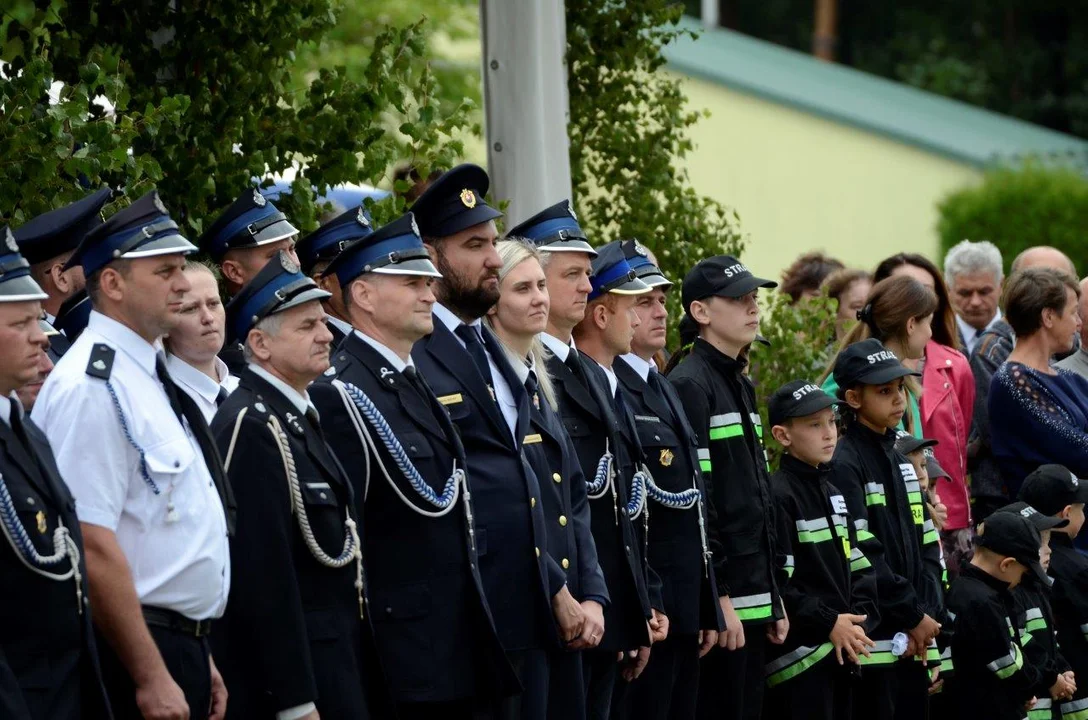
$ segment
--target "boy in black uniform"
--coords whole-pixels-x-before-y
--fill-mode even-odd
[[[953,584],[948,599],[949,610],[955,615],[952,656],[956,669],[955,677],[949,681],[946,691],[959,717],[976,717],[988,720],[1021,720],[1034,701],[1033,690],[1039,678],[1037,669],[1024,661],[1022,642],[1012,623],[1013,599],[1010,590],[1018,585],[1025,574],[1034,572],[1041,581],[1046,582],[1046,574],[1038,562],[1042,542],[1039,532],[1032,520],[1019,513],[998,511],[988,517],[979,528],[975,541],[976,549],[970,564]],[[1052,527],[1061,523],[1053,519],[1041,518]]]
[[[1062,465],[1042,465],[1025,479],[1017,498],[1027,503],[1044,515],[1068,520],[1067,526],[1054,528],[1050,542],[1051,556],[1049,572],[1053,582],[1051,598],[1059,645],[1076,678],[1088,678],[1088,559],[1073,547],[1073,540],[1084,525],[1084,505],[1088,498],[1088,486]],[[1079,720],[1088,715],[1088,688],[1081,685],[1068,700],[1059,705],[1060,717],[1070,720]]]
[[[700,262],[686,275],[681,292],[686,324],[698,332],[689,354],[676,353],[668,377],[678,392],[700,446],[698,451],[707,493],[708,529],[713,547],[720,548],[714,555],[717,590],[727,629],[719,636],[719,650],[712,650],[703,660],[698,709],[699,718],[756,720],[761,716],[766,643],[764,636],[779,644],[785,640],[789,628],[776,582],[773,501],[759,415],[753,385],[745,373],[744,349],[756,339],[759,323],[758,289],[776,287],[777,283],[753,276],[748,268],[731,256],[715,256]]]
[[[1026,574],[1020,585],[1012,590],[1015,613],[1013,619],[1021,638],[1025,663],[1036,667],[1040,678],[1033,690],[1037,702],[1028,714],[1028,720],[1045,720],[1060,719],[1059,703],[1070,699],[1076,691],[1075,679],[1058,646],[1053,613],[1050,601],[1050,585],[1041,581],[1032,574]],[[1002,508],[997,512],[1012,512],[1020,514],[1032,521],[1040,532],[1042,543],[1040,563],[1044,570],[1048,570],[1051,554],[1049,543],[1052,530],[1051,518],[1043,515],[1025,502],[1016,502]]]
[[[769,420],[774,438],[786,449],[779,469],[772,477],[780,551],[786,556],[782,596],[791,621],[791,632],[783,645],[769,648],[767,671],[769,717],[802,720],[849,720],[852,715],[853,684],[861,656],[868,656],[873,643],[865,632],[877,625],[876,575],[857,542],[856,532],[841,492],[829,482],[830,466],[838,436],[834,411],[835,399],[810,382],[798,379],[779,388],[769,399]]]
[[[832,482],[841,490],[856,527],[859,545],[876,570],[881,620],[871,635],[877,644],[872,656],[863,662],[863,679],[855,704],[877,719],[926,717],[929,677],[914,657],[925,658],[929,644],[938,635],[941,604],[939,542],[923,543],[929,518],[912,463],[894,448],[896,427],[906,408],[903,378],[913,373],[877,340],[871,339],[849,345],[840,355],[833,370],[840,398],[847,403],[841,410],[846,426],[835,456]],[[891,652],[891,639],[900,631],[909,634],[909,646],[901,659]]]

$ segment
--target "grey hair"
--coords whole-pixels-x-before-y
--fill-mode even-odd
[[[278,334],[282,326],[283,318],[283,314],[274,314],[266,316],[251,328],[250,333],[254,330],[259,330],[269,335],[274,336]],[[243,344],[243,356],[246,362],[251,362],[254,357],[248,341],[248,334]]]
[[[956,276],[984,272],[992,274],[999,285],[1003,278],[1003,262],[1000,250],[992,243],[988,241],[973,242],[965,239],[951,248],[945,256],[944,268],[945,278],[949,284],[954,285]]]
[[[526,260],[534,259],[543,266],[543,257],[549,253],[542,253],[528,241],[518,238],[507,238],[497,243],[496,248],[504,264],[499,272],[500,284],[512,270]],[[546,369],[546,361],[550,354],[537,336],[533,341],[529,354],[539,389],[545,400],[554,410],[558,410],[558,402],[553,380]],[[526,358],[520,357],[499,338],[508,360],[514,365],[526,363]],[[485,315],[485,321],[494,330],[490,315]]]

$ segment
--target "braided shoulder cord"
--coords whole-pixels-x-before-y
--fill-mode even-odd
[[[367,453],[367,476],[369,477],[370,453],[374,455],[384,477],[402,501],[419,514],[430,517],[440,517],[446,515],[456,505],[466,478],[464,470],[457,468],[455,460],[451,476],[446,481],[440,496],[426,482],[413,463],[384,417],[367,395],[357,386],[337,380],[333,383],[339,390],[363,446]],[[380,456],[368,425],[374,429],[399,470],[419,497],[438,510],[437,512],[420,509],[408,499],[393,480]],[[360,412],[367,422],[361,422]]]
[[[19,518],[12,498],[3,477],[0,475],[0,527],[21,563],[34,573],[47,579],[60,582],[73,578],[76,585],[77,607],[81,615],[83,611],[82,575],[79,568],[80,552],[68,529],[58,519],[58,525],[53,534],[54,554],[44,557],[38,552]],[[70,558],[70,567],[65,571],[53,571],[48,569],[59,564],[66,558]]]
[[[361,548],[355,520],[351,516],[350,509],[345,506],[345,538],[343,550],[337,557],[333,558],[322,549],[314,536],[303,501],[295,464],[287,436],[275,415],[270,415],[267,425],[279,450],[283,461],[292,504],[292,513],[296,516],[301,534],[310,553],[320,564],[333,569],[343,568],[354,560],[356,568],[355,586],[357,593],[361,619],[364,615],[365,603]]]
[[[129,426],[115,390],[110,380],[106,380],[105,385],[109,393],[118,416],[122,429],[127,441],[136,451],[139,455],[140,461],[140,470],[145,482],[155,495],[160,495],[160,490],[157,485],[150,476],[146,460],[145,452],[135,440],[130,430]]]
[[[613,474],[613,456],[610,450],[610,444],[607,438],[605,451],[599,461],[595,476],[592,482],[587,482],[587,494],[590,499],[597,499],[603,496],[607,490],[612,480]]]

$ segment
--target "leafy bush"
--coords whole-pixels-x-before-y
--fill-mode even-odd
[[[772,344],[769,348],[758,343],[753,345],[750,355],[750,374],[756,386],[756,395],[764,429],[764,442],[772,468],[777,467],[782,448],[772,439],[767,412],[767,401],[774,391],[788,382],[802,379],[814,382],[826,367],[829,357],[834,348],[832,341],[835,336],[836,304],[834,300],[824,297],[807,299],[790,306],[789,295],[776,291],[768,291],[759,332]]]
[[[1088,251],[1088,178],[1072,167],[1048,166],[1038,162],[1029,162],[1020,167],[1000,167],[987,172],[981,185],[953,192],[940,202],[938,228],[942,252],[964,239],[992,241],[1002,252],[1007,270],[1010,263],[1021,251],[1035,245],[1051,245],[1065,252],[1084,270]]]
[[[437,81],[427,62],[422,21],[400,27],[372,24],[365,67],[348,78],[342,67],[321,67],[314,72],[299,73],[295,54],[313,48],[336,24],[339,0],[220,0],[214,3],[148,3],[143,0],[115,0],[91,4],[52,0],[18,0],[0,16],[0,52],[9,81],[0,84],[5,123],[0,123],[0,151],[5,171],[0,197],[0,217],[17,225],[33,215],[63,204],[106,182],[133,199],[155,183],[172,213],[193,236],[253,181],[301,165],[290,195],[280,204],[303,231],[315,227],[318,211],[311,185],[320,192],[337,183],[375,183],[396,162],[409,158],[425,174],[434,166],[450,166],[464,151],[458,134],[471,129],[470,102],[442,103],[438,96]],[[381,220],[404,205],[396,198],[378,215]],[[94,102],[100,95],[115,107],[110,114]],[[59,100],[50,102],[47,90],[59,82]]]

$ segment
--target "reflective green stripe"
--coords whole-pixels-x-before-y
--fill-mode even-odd
[[[769,675],[766,681],[768,687],[773,687],[798,675],[813,666],[827,656],[835,648],[829,641],[815,648],[803,646],[768,666],[770,668],[780,665],[782,660],[792,660],[795,656],[800,658],[783,668]]]
[[[923,535],[923,539],[922,541],[924,545],[938,542],[938,536],[936,531],[928,531]]]
[[[1025,626],[1025,630],[1029,633],[1047,629],[1047,625],[1046,620],[1043,618],[1034,619],[1028,620]]]
[[[942,659],[940,665],[940,670],[942,674],[948,673],[954,671],[954,666],[953,662],[950,658],[948,659]]]
[[[700,466],[700,470],[704,472],[712,472],[712,464],[710,460],[700,460],[699,462]]]
[[[803,543],[819,543],[833,539],[830,528],[817,531],[804,531],[798,532],[798,542]]]
[[[1050,720],[1052,717],[1052,708],[1048,707],[1046,708],[1033,708],[1028,713],[1028,720]]]
[[[750,620],[762,619],[771,617],[773,614],[771,605],[767,605],[762,607],[756,607],[739,609],[735,610],[738,617],[741,621]]]
[[[859,560],[851,561],[850,566],[851,572],[856,572],[867,569],[872,567],[870,562],[867,557],[862,556]]]
[[[872,652],[869,658],[859,654],[859,662],[861,666],[876,665],[887,665],[896,663],[898,658],[889,651],[887,652]]]
[[[727,439],[743,435],[743,429],[741,425],[736,425],[714,428],[709,429],[709,440],[718,440]]]
[[[932,662],[937,662],[941,660],[941,654],[939,650],[935,647],[928,647],[926,655],[926,660]]]
[[[1018,645],[1013,644],[1012,649],[1009,654],[995,661],[988,664],[987,668],[994,672],[999,679],[1004,680],[1011,676],[1021,669],[1023,664],[1023,657]]]
[[[858,529],[857,532],[857,541],[862,542],[875,539],[875,536],[867,530],[862,530]]]
[[[1084,720],[1088,719],[1088,699],[1081,699],[1066,703],[1062,703],[1059,707],[1063,720]]]
[[[788,578],[792,578],[793,573],[795,568],[792,566],[788,566],[784,568]]]
[[[1032,634],[1025,631],[1021,633],[1021,645],[1026,646],[1032,639]]]
[[[886,505],[886,499],[883,493],[878,494],[865,495],[865,502],[867,507],[878,505]]]

